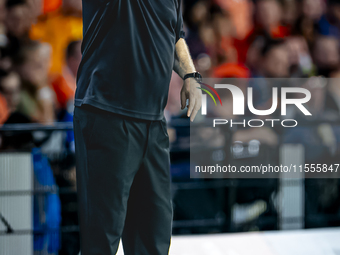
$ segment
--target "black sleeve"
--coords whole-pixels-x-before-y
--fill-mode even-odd
[[[185,33],[183,29],[183,23],[182,6],[182,1],[180,0],[178,0],[177,13],[177,17],[176,34],[176,43],[180,38],[184,38],[185,37]]]

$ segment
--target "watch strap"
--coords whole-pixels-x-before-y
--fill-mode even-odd
[[[202,77],[200,73],[198,72],[192,72],[194,73],[189,73],[184,76],[183,80],[187,79],[188,78],[194,78],[199,81],[202,81]]]

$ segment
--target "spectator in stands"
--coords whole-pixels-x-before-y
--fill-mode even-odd
[[[52,81],[52,85],[54,90],[56,94],[59,105],[59,112],[65,110],[70,106],[73,110],[73,102],[76,86],[76,79],[78,67],[80,63],[82,55],[81,54],[81,41],[71,41],[66,50],[66,64],[63,68],[62,75],[56,75]],[[70,114],[73,111],[69,111]]]
[[[290,65],[290,60],[289,51],[287,46],[284,40],[278,39],[274,39],[263,37],[261,37],[255,41],[250,48],[248,54],[247,64],[251,68],[253,77],[283,78],[289,77]]]
[[[306,40],[303,36],[291,36],[286,39],[286,43],[288,52],[291,69],[290,72],[290,76],[293,77],[305,77],[312,76],[314,73],[314,67],[312,57],[311,57],[307,41]]]
[[[265,33],[269,35],[273,38],[282,38],[288,36],[290,32],[287,27],[282,25],[282,17],[283,15],[282,10],[282,6],[278,0],[257,0],[256,3],[256,24],[255,33]]]
[[[313,50],[313,56],[317,69],[317,73],[318,75],[322,75],[326,77],[330,77],[331,73],[337,70],[339,66],[340,62],[339,49],[339,42],[335,37],[325,36],[320,36],[316,38],[315,44]]]
[[[18,106],[20,102],[21,82],[20,78],[18,74],[14,72],[12,72],[5,76],[0,79],[0,91],[4,96],[6,100],[7,106],[10,114],[16,111]]]
[[[329,36],[333,36],[337,38],[338,39],[340,39],[340,30],[339,32],[340,24],[340,2],[336,0],[329,0],[328,2],[328,6],[326,14],[322,16],[318,23],[318,32],[322,35]]]
[[[237,1],[232,1],[216,0],[215,2],[224,10],[228,13],[233,24],[235,28],[235,38],[242,40],[243,39],[250,33],[253,28],[254,24],[253,19],[253,12],[254,6],[253,1],[249,0]]]
[[[303,0],[302,3],[302,5],[301,16],[310,20],[314,22],[317,21],[319,21],[322,16],[325,12],[326,10],[324,1],[320,0]]]
[[[21,100],[18,110],[33,119],[35,121],[42,123],[50,123],[54,121],[55,117],[54,109],[55,95],[53,91],[50,87],[48,76],[51,49],[47,44],[43,44],[35,41],[31,41],[24,46],[16,58],[16,68],[21,77],[23,82]]]
[[[233,45],[233,39],[236,35],[236,31],[228,13],[224,13],[220,7],[216,6],[212,6],[212,25],[214,30],[216,45],[215,43],[216,53],[216,57],[215,55],[216,60],[215,64],[218,65],[228,62],[232,62],[233,63],[237,62],[237,54],[236,50]]]
[[[266,77],[275,78],[282,78],[289,77],[289,72],[290,64],[287,47],[282,40],[274,40],[268,42],[264,47],[261,52],[261,64],[259,72],[262,76]]]
[[[301,14],[296,23],[294,27],[293,32],[295,35],[300,35],[304,36],[307,41],[310,45],[313,43],[318,32],[318,24],[321,18],[324,14],[326,10],[325,8],[324,1],[322,0],[303,0],[301,4]]]
[[[281,13],[285,14],[282,16],[282,24],[287,27],[289,31],[292,31],[296,22],[299,17],[299,4],[297,1],[293,1],[287,0],[289,1],[283,1],[283,9],[282,7],[283,12]]]
[[[17,38],[21,40],[27,40],[29,31],[33,22],[36,18],[30,10],[27,0],[7,0],[6,4],[7,12],[5,23],[8,34],[12,37]]]
[[[188,4],[188,8],[185,8],[183,16],[187,19],[186,28],[186,40],[191,54],[193,59],[195,59],[202,53],[207,53],[207,49],[202,40],[202,35],[200,35],[200,31],[202,27],[206,25],[209,13],[209,3],[206,1],[198,1],[192,4]]]
[[[72,41],[68,46],[66,52],[66,64],[67,64],[64,71],[73,83],[74,87],[72,88],[75,89],[75,84],[78,68],[82,57],[81,50],[81,41]]]

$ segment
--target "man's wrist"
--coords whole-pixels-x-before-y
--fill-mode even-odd
[[[184,75],[183,80],[185,80],[189,78],[193,78],[198,82],[202,82],[202,76],[199,72],[195,71],[195,72],[188,73]]]

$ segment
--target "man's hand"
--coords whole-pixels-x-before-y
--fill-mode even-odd
[[[189,103],[187,112],[187,116],[190,117],[192,123],[197,113],[201,107],[202,101],[202,94],[201,90],[196,87],[200,87],[200,84],[193,78],[188,78],[184,80],[184,83],[181,92],[181,109],[184,109],[186,106],[186,100],[189,99]]]
[[[184,82],[181,92],[181,109],[184,109],[186,106],[186,101],[188,98],[189,102],[187,116],[190,117],[190,120],[193,121],[198,111],[201,107],[202,94],[201,90],[196,87],[201,87],[199,83],[197,82],[195,78],[186,78]],[[176,51],[174,65],[173,70],[183,79],[186,74],[192,73],[196,72],[196,70],[188,49],[187,45],[184,39],[180,38],[176,44]]]

